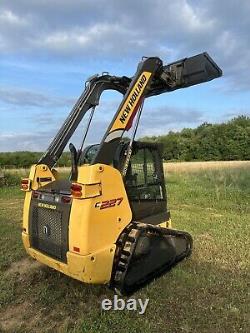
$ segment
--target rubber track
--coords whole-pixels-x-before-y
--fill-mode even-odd
[[[149,224],[146,224],[138,222],[131,222],[124,230],[121,234],[117,242],[117,247],[114,259],[113,269],[109,286],[119,295],[130,295],[139,289],[147,284],[154,279],[160,276],[164,273],[168,271],[177,264],[177,263],[190,255],[192,251],[192,238],[190,234],[186,232],[173,229],[169,229]],[[150,232],[151,234],[166,235],[183,238],[187,240],[187,247],[185,252],[178,256],[176,256],[174,261],[169,265],[165,267],[164,266],[160,268],[146,276],[131,287],[127,288],[124,282],[128,268],[134,253],[138,239],[144,232]]]

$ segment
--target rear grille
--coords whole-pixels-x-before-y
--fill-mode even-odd
[[[55,209],[51,209],[40,207],[33,203],[31,211],[30,227],[31,235],[31,246],[36,249],[50,256],[62,261],[66,261],[66,254],[68,247],[68,240],[67,242],[68,234],[68,224],[69,214],[64,214],[65,212],[59,210],[58,207]],[[65,215],[65,219],[63,218]]]

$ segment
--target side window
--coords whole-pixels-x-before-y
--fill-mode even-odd
[[[98,151],[100,145],[98,144],[94,145],[92,145],[85,148],[81,154],[79,161],[79,165],[87,164],[91,164],[91,163],[96,155]]]
[[[138,150],[131,158],[126,177],[126,185],[128,194],[131,200],[139,200],[143,199],[152,200],[159,200],[163,199],[163,194],[161,180],[157,172],[156,165],[156,154],[147,148],[143,148]]]
[[[128,176],[128,180],[132,186],[144,186],[145,182],[144,171],[144,149],[140,149],[136,154],[132,155],[129,166],[127,176]]]
[[[145,165],[145,184],[152,184],[156,182],[157,180],[156,167],[154,159],[152,153],[149,149],[144,149],[145,159],[146,164]]]

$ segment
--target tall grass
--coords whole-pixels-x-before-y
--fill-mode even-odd
[[[250,161],[207,161],[205,162],[168,162],[164,163],[164,171],[169,172],[192,172],[200,170],[212,170],[217,169],[215,170],[226,169],[236,169],[240,168],[243,169],[248,169],[250,173]]]
[[[188,172],[166,170],[166,176],[168,191],[168,203],[174,228],[190,232],[194,240],[193,256],[181,263],[170,272],[135,294],[135,298],[150,299],[146,313],[142,316],[132,311],[101,311],[101,301],[105,298],[113,299],[113,294],[107,287],[84,284],[63,275],[42,265],[32,270],[32,262],[24,252],[20,235],[20,227],[23,205],[23,195],[17,186],[0,188],[0,290],[0,331],[2,331],[1,322],[9,327],[8,332],[59,332],[90,333],[121,332],[156,333],[161,332],[182,333],[249,333],[249,303],[248,299],[249,263],[250,177],[249,169],[244,166],[237,169],[232,167],[220,168],[210,168]],[[23,263],[27,264],[26,271],[17,273],[11,269]],[[16,177],[20,177],[17,171]]]
[[[4,178],[1,179],[0,186],[7,186],[5,187],[11,186],[15,186],[20,184],[22,178],[27,176],[27,174],[22,174],[22,172],[17,170],[16,172],[5,172],[4,174]]]
[[[191,173],[183,172],[166,172],[166,176],[167,186],[174,190],[175,198],[171,198],[173,202],[181,202],[184,204],[192,202],[202,207],[209,207],[217,209],[235,209],[233,208],[241,209],[241,207],[250,210],[250,170],[244,167],[239,168],[212,169],[202,170],[195,170]],[[171,196],[171,191],[169,195]]]

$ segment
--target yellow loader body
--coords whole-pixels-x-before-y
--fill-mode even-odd
[[[135,141],[137,131],[145,99],[157,95],[209,81],[221,76],[222,72],[215,62],[205,52],[189,58],[185,58],[165,66],[159,57],[144,57],[138,65],[135,75],[131,77],[110,75],[106,72],[90,77],[86,82],[84,91],[79,98],[46,151],[36,165],[31,166],[30,177],[22,180],[22,189],[25,193],[22,239],[27,253],[40,262],[83,282],[108,284],[112,289],[124,295],[131,294],[173,267],[179,262],[191,254],[192,246],[192,237],[186,232],[172,229],[168,208],[163,166],[163,156],[161,146],[154,142],[143,142]],[[115,90],[124,96],[100,143],[95,145],[84,146],[96,107],[99,103],[101,95],[106,90]],[[68,143],[71,157],[71,172],[68,180],[62,178],[54,168]],[[69,140],[86,114],[90,114],[79,150]],[[132,131],[129,141],[125,132]]]

